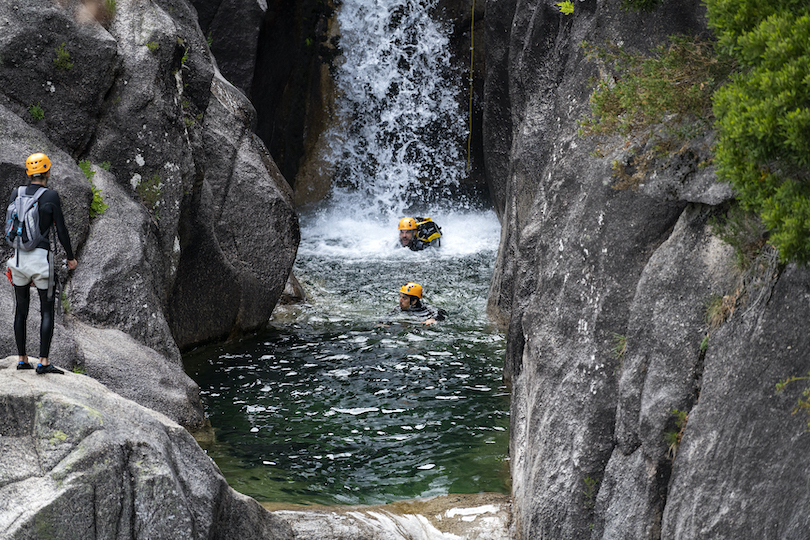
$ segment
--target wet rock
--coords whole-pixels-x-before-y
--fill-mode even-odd
[[[416,540],[506,540],[513,537],[509,531],[510,519],[510,501],[508,495],[480,493],[471,495],[450,495],[417,500],[401,501],[387,505],[373,506],[327,507],[300,509],[279,509],[277,505],[264,505],[277,517],[289,523],[297,540]]]

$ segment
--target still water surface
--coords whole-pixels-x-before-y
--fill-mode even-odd
[[[450,493],[509,492],[507,459],[509,394],[501,379],[505,339],[485,315],[486,297],[498,243],[499,225],[493,211],[470,210],[441,213],[432,217],[443,227],[443,247],[418,253],[396,247],[396,218],[341,220],[334,212],[302,214],[302,240],[294,271],[309,295],[307,304],[277,310],[269,330],[247,340],[196,350],[185,357],[186,370],[201,387],[205,409],[216,432],[216,442],[206,448],[234,488],[261,501],[331,504],[375,504]],[[424,285],[426,301],[448,311],[449,319],[429,327],[405,323],[378,325],[397,304],[398,289],[410,280]]]

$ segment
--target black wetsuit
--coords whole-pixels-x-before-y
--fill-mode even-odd
[[[417,238],[415,235],[407,245],[402,247],[407,247],[413,251],[420,251],[426,248],[434,245],[434,242],[430,242]]]
[[[447,312],[444,310],[431,305],[424,302],[420,299],[410,307],[403,310],[398,306],[393,310],[389,316],[389,323],[391,322],[390,319],[394,319],[400,315],[416,319],[422,322],[431,318],[440,321],[444,320],[447,316]]]
[[[51,224],[55,224],[58,238],[65,250],[68,261],[75,258],[72,248],[68,231],[64,219],[59,194],[54,190],[48,189],[39,199],[38,205],[40,229],[43,234],[43,239],[37,247],[50,251],[49,231]],[[30,285],[22,286],[14,285],[16,304],[14,324],[15,339],[19,356],[26,356],[27,322],[30,300]],[[40,348],[40,357],[48,357],[54,326],[54,318],[55,294],[48,300],[48,289],[38,289],[41,307]],[[32,195],[42,186],[38,184],[30,184],[25,187],[27,194]],[[19,188],[15,188],[11,194],[9,205],[16,199]]]

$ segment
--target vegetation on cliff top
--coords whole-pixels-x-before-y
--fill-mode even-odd
[[[731,182],[742,205],[759,213],[764,223],[771,231],[770,242],[779,249],[781,260],[810,264],[810,38],[810,7],[805,0],[707,0],[709,23],[717,35],[720,51],[734,58],[740,66],[729,82],[714,94],[714,112],[717,119],[718,142],[715,150],[719,176]]]
[[[629,54],[619,49],[589,47],[587,52],[611,65],[620,76],[599,82],[591,99],[593,118],[583,120],[583,134],[630,133],[661,123],[673,125],[686,137],[702,131],[708,121],[717,131],[717,142],[714,151],[718,177],[731,183],[742,206],[760,215],[769,232],[769,242],[777,248],[783,262],[794,261],[804,265],[810,263],[810,38],[810,5],[804,0],[706,0],[710,24],[716,35],[716,43],[698,41],[692,38],[674,37],[670,46],[659,48],[650,58]]]

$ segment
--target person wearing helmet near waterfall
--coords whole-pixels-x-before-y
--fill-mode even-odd
[[[440,247],[441,229],[430,218],[418,217],[406,217],[401,219],[398,226],[399,232],[399,246],[406,247],[413,251],[420,251],[428,247],[435,246]]]
[[[410,282],[400,288],[399,295],[399,306],[392,311],[391,316],[395,316],[401,314],[420,320],[421,324],[426,325],[430,325],[443,320],[447,317],[446,311],[426,303],[422,300],[423,290],[422,286],[416,283]]]
[[[25,198],[33,196],[37,204],[26,215],[37,212],[41,239],[36,245],[36,235],[27,242],[33,245],[23,248],[17,243],[14,255],[8,262],[7,276],[13,285],[16,305],[13,325],[18,355],[17,369],[34,369],[26,355],[27,321],[29,309],[31,284],[36,287],[40,300],[41,323],[40,328],[40,360],[35,369],[37,374],[60,374],[64,372],[49,363],[49,355],[54,326],[54,279],[53,254],[50,249],[49,234],[53,223],[60,243],[65,249],[68,269],[75,269],[77,265],[64,219],[59,194],[54,190],[46,188],[51,170],[51,162],[45,153],[34,153],[26,159],[26,170],[30,184],[13,189],[9,202],[9,207],[14,206],[13,212],[17,212]],[[24,230],[21,225],[18,230]]]

